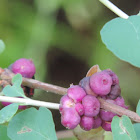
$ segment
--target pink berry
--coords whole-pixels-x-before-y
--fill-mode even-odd
[[[90,82],[90,77],[84,77],[79,83],[80,86],[85,90],[88,95],[98,96],[92,91],[92,89],[90,87],[89,80]]]
[[[111,90],[112,80],[111,76],[107,73],[102,71],[103,72],[99,72],[94,74],[90,77],[90,86],[94,93],[98,94],[96,95],[101,95],[101,96],[109,94],[110,90]]]
[[[81,119],[80,125],[82,129],[86,130],[87,131],[91,130],[92,129],[94,124],[94,120],[93,117],[91,117],[83,116]]]
[[[102,120],[107,121],[112,121],[112,119],[115,115],[116,117],[116,114],[109,111],[104,110],[100,110],[100,116]]]
[[[111,131],[111,122],[107,122],[103,121],[102,124],[102,128],[106,131]]]
[[[36,71],[34,63],[32,62],[33,61],[28,59],[22,58],[18,60],[13,63],[10,67],[12,72],[16,74],[18,73],[22,75],[24,77],[28,78],[32,78],[34,75]]]
[[[95,118],[94,121],[93,129],[95,129],[101,126],[102,122],[102,120],[99,116]]]
[[[112,86],[113,85],[119,84],[119,79],[117,75],[112,71],[109,69],[103,71],[107,73],[112,77],[113,84],[112,82]]]
[[[125,103],[124,98],[120,96],[121,97],[117,97],[115,100],[116,104],[126,109],[130,108],[129,107],[125,105]]]
[[[69,89],[68,87],[67,93],[70,98],[74,100],[75,103],[79,102],[83,101],[82,100],[86,95],[86,93],[83,88],[82,88],[78,85],[72,85]]]
[[[61,116],[62,114],[61,119],[61,121],[62,125],[69,129],[73,129],[79,124],[81,119],[79,115],[75,109],[73,108],[67,108],[63,109]]]
[[[66,95],[64,95],[60,100],[60,108],[59,106],[60,114],[62,112],[63,108],[70,108],[75,106],[75,104],[73,100]]]
[[[83,98],[82,103],[84,107],[84,111],[85,111],[84,115],[88,117],[93,117],[98,115],[100,110],[100,103],[96,97],[91,95],[87,95]]]
[[[60,103],[64,108],[68,108],[76,106],[75,105],[74,101],[66,95],[65,95],[60,99]]]
[[[82,104],[80,103],[76,103],[75,106],[76,111],[78,112],[80,116],[84,114],[84,108]]]

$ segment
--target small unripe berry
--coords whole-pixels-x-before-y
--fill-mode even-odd
[[[24,77],[28,78],[32,78],[34,75],[36,71],[34,63],[32,62],[33,61],[28,59],[22,58],[16,61],[9,67],[13,73],[17,74],[18,73],[22,75]]]
[[[78,112],[80,116],[84,114],[84,108],[82,104],[80,103],[76,103],[75,106],[76,111]]]
[[[73,108],[67,108],[63,109],[61,116],[61,121],[62,125],[69,129],[73,129],[79,124],[81,119],[79,115],[75,109]]]
[[[86,95],[86,93],[83,88],[82,88],[78,85],[72,85],[69,89],[68,87],[67,94],[70,98],[74,100],[75,103],[79,102],[83,101],[82,100]]]
[[[112,80],[111,76],[107,73],[105,72],[100,72],[93,74],[90,78],[90,86],[94,93],[96,93],[96,94],[101,96],[109,94],[110,90],[111,90]]]
[[[102,122],[102,120],[99,116],[95,118],[94,121],[93,129],[95,129],[101,126]]]
[[[81,119],[80,125],[82,129],[86,130],[87,131],[91,130],[92,129],[94,124],[94,120],[93,117],[91,117],[83,116]]]
[[[87,95],[83,98],[82,103],[84,107],[84,111],[85,111],[84,115],[88,117],[92,117],[97,116],[100,110],[100,103],[96,97],[91,95]]]
[[[107,122],[103,121],[102,124],[102,128],[106,131],[111,131],[111,122]]]

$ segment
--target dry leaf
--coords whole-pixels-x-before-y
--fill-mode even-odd
[[[86,75],[86,77],[90,76],[97,72],[100,72],[101,71],[98,65],[93,65],[95,66],[92,66],[89,70]]]
[[[104,133],[105,131],[100,127],[96,129],[93,129],[89,131],[86,131],[80,128],[79,124],[73,131],[75,136],[76,136],[78,140],[103,140],[104,138]]]

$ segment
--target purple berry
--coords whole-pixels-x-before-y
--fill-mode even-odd
[[[98,96],[92,91],[92,89],[90,87],[89,80],[90,82],[90,77],[84,77],[79,83],[80,86],[85,90],[88,95]]]
[[[94,74],[90,77],[90,86],[94,93],[98,94],[96,95],[102,95],[100,96],[106,95],[110,92],[112,83],[112,79],[110,75],[108,73],[101,71],[103,72],[99,72]]]
[[[32,78],[34,75],[36,71],[34,63],[32,62],[33,61],[28,59],[22,58],[18,60],[13,63],[12,66],[10,66],[12,72],[16,74],[19,73],[24,77],[28,78]]]
[[[82,100],[86,95],[86,93],[83,88],[82,88],[78,85],[72,85],[69,89],[68,87],[67,93],[70,98],[74,100],[75,103],[79,102],[83,101]]]
[[[88,95],[84,97],[82,101],[82,103],[84,107],[85,112],[84,115],[88,117],[93,117],[98,115],[100,110],[100,103],[96,97],[91,95]]]
[[[109,111],[104,110],[100,110],[100,116],[102,120],[107,121],[112,121],[112,119],[115,115],[116,117],[116,114]]]
[[[110,93],[108,94],[108,98],[113,99],[113,100],[117,98],[119,95],[120,97],[121,91],[121,89],[119,85],[117,84],[113,86],[112,85]]]
[[[91,117],[83,116],[81,119],[80,125],[82,129],[86,130],[87,131],[91,130],[92,129],[94,124],[94,120],[93,117]]]
[[[124,98],[120,96],[121,97],[117,97],[115,100],[116,104],[126,109],[130,108],[129,107],[125,105],[125,103]]]
[[[66,95],[64,95],[60,100],[60,108],[59,106],[60,114],[62,112],[63,108],[70,108],[75,106],[75,104],[73,100]]]
[[[102,122],[102,120],[98,115],[98,117],[94,119],[94,122],[93,129],[95,129],[101,126]]]
[[[80,116],[84,114],[84,108],[82,104],[80,103],[76,103],[75,106],[76,111],[77,111]]]
[[[111,122],[107,122],[103,121],[102,124],[102,128],[106,131],[111,131]]]
[[[9,102],[2,102],[0,103],[4,106],[7,106],[13,103]]]
[[[19,106],[18,109],[23,110],[27,108],[27,106]]]
[[[79,124],[81,119],[79,115],[75,109],[73,108],[65,108],[65,110],[64,108],[62,112],[61,121],[62,125],[69,129],[73,129]]]
[[[117,75],[112,71],[109,69],[103,71],[107,73],[112,77],[113,84],[112,82],[112,86],[113,85],[119,84],[119,80]]]

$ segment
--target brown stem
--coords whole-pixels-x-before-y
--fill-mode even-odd
[[[110,111],[117,114],[121,116],[124,115],[128,116],[130,118],[134,121],[136,122],[140,122],[140,116],[138,116],[138,114],[132,111],[121,107],[117,105],[106,102],[105,100],[99,97],[98,98],[99,102],[100,100],[101,108],[103,108],[105,110]]]
[[[33,88],[40,89],[51,92],[61,95],[63,95],[67,93],[67,88],[65,88],[49,84],[41,82],[37,80],[25,78],[24,77],[22,83],[25,87],[26,86]],[[109,103],[107,102],[103,99],[99,97],[98,96],[98,100],[99,100],[101,104],[101,108],[105,110],[110,111],[117,114],[121,116],[124,115],[128,116],[130,118],[134,121],[136,122],[140,122],[140,116],[138,116],[138,114],[134,112],[127,109],[121,107],[114,104]],[[4,70],[0,68],[0,77],[1,79],[6,81],[10,83],[12,78],[14,75],[10,70],[6,69],[4,69]]]

